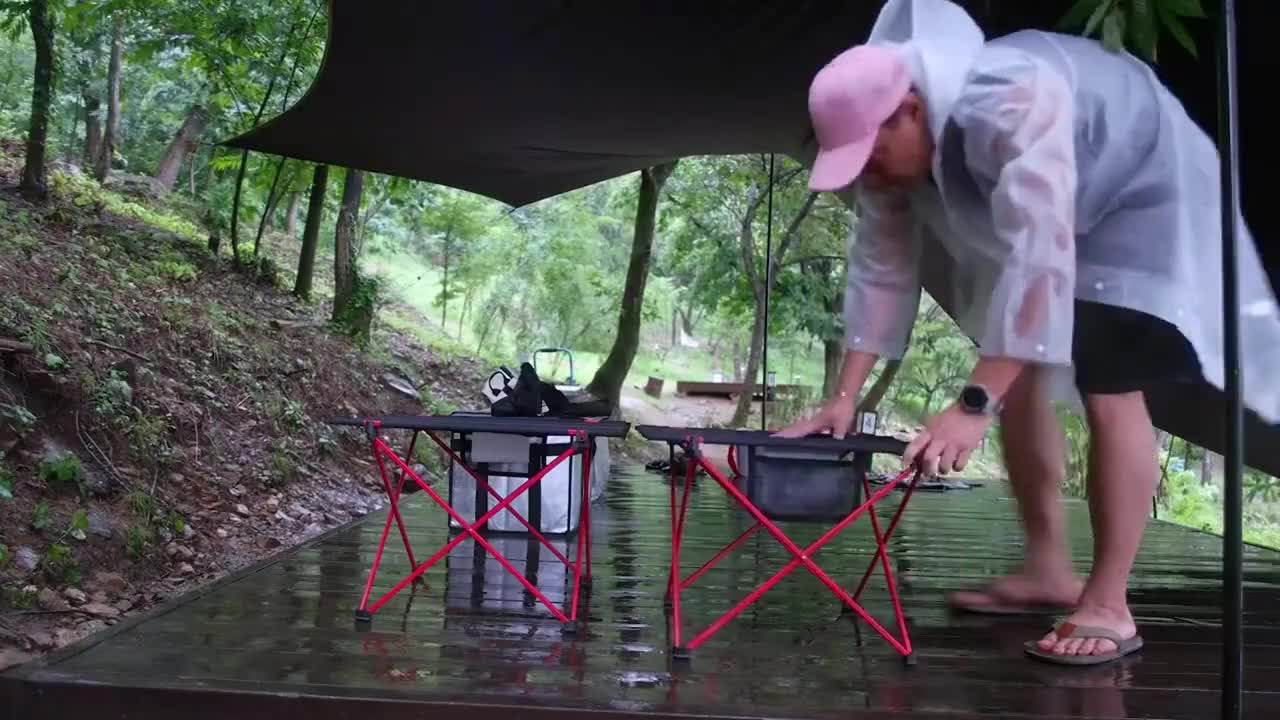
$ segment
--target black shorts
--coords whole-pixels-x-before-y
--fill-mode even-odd
[[[1082,394],[1119,394],[1145,390],[1174,383],[1197,383],[1203,380],[1201,367],[1194,348],[1175,326],[1157,317],[1127,308],[1086,301],[1076,300],[1074,308],[1074,323],[1072,352],[1077,386]]]

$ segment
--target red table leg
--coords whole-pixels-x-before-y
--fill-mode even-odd
[[[577,561],[571,562],[517,511],[509,506],[558,466],[575,455],[581,455],[587,464],[584,468],[584,498],[589,505],[589,466],[591,455],[591,437],[576,432],[571,446],[505,497],[496,492],[477,472],[464,462],[435,433],[427,433],[449,457],[466,469],[485,490],[500,501],[473,522],[468,522],[377,435],[376,428],[369,428],[373,452],[387,493],[390,508],[356,616],[357,622],[368,623],[374,614],[405,587],[416,580],[469,536],[490,554],[560,621],[565,624],[565,633],[577,632],[578,596],[581,590],[585,567],[589,567],[589,546],[585,565],[583,559],[584,548],[589,542],[589,512],[584,504],[580,525]],[[538,540],[575,574],[571,613],[567,615],[554,604],[484,537],[480,530],[491,518],[505,510],[509,511]],[[413,557],[408,535],[399,511],[399,502],[405,478],[411,479],[462,528],[462,532],[448,542],[424,562],[418,563]],[[370,604],[369,599],[384,551],[392,520],[398,523],[414,569],[385,594]],[[388,473],[387,458],[402,472],[399,483],[393,487]]]
[[[831,591],[842,603],[865,621],[899,653],[910,661],[913,651],[888,556],[887,544],[919,479],[919,473],[910,468],[873,494],[868,483],[866,499],[809,546],[800,548],[726,477],[697,452],[698,440],[692,439],[685,451],[690,463],[683,502],[676,506],[674,482],[671,491],[671,506],[673,529],[670,589],[672,612],[673,658],[687,658],[689,653],[704,643],[801,564]],[[708,570],[752,535],[762,529],[766,531],[791,552],[793,559],[688,642],[684,644],[679,609],[680,594]],[[742,507],[756,520],[755,524],[687,578],[682,581],[679,560],[688,500],[688,489],[694,475],[699,469],[707,473]],[[852,596],[813,561],[812,556],[864,513],[870,514],[877,548],[856,594]],[[858,599],[877,563],[885,575],[900,637],[895,637],[862,607]],[[888,530],[883,533],[873,507],[894,490],[911,475],[907,491]]]

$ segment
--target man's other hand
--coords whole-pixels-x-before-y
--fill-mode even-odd
[[[943,474],[964,469],[973,451],[980,443],[993,418],[988,415],[966,413],[956,404],[952,404],[946,410],[930,419],[925,426],[909,444],[903,455],[903,468],[914,464],[927,476]]]
[[[853,402],[838,398],[828,403],[814,415],[806,419],[798,421],[775,433],[774,437],[789,438],[799,438],[815,434],[830,432],[833,438],[842,439],[848,434],[855,415],[855,408]]]

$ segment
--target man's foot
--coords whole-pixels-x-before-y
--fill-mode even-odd
[[[960,591],[952,594],[948,600],[952,606],[968,612],[990,614],[1017,614],[1070,611],[1076,607],[1083,589],[1083,581],[1071,575],[1044,576],[1029,574],[1016,574],[997,579],[981,591]]]
[[[1061,627],[1100,628],[1113,633],[1126,642],[1137,636],[1137,628],[1128,608],[1114,609],[1105,608],[1100,606],[1083,605],[1065,619]],[[1112,655],[1121,649],[1117,643],[1110,639],[1097,637],[1059,637],[1058,633],[1052,630],[1035,644],[1042,652],[1064,657]]]

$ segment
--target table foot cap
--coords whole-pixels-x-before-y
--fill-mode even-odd
[[[354,613],[354,624],[357,631],[367,630],[372,626],[373,614],[367,610],[363,610],[357,609]]]

